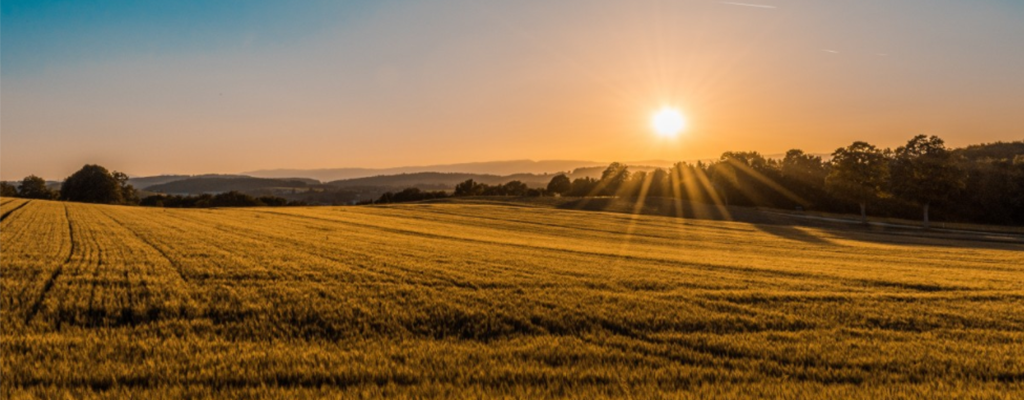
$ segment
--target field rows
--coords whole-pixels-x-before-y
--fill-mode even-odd
[[[822,395],[863,398],[898,395],[929,397],[1014,397],[1024,392],[1024,250],[1021,246],[880,235],[874,233],[495,205],[425,204],[399,206],[177,210],[2,199],[0,313],[4,394],[49,397],[61,392],[115,398],[125,395],[187,397],[219,393],[238,397],[268,389],[282,396],[315,397],[332,394],[438,397],[492,395],[523,397],[705,396],[729,394],[740,397]]]

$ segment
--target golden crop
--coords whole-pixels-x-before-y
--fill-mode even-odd
[[[2,391],[4,398],[97,397],[101,398],[272,397],[550,398],[554,397],[733,398],[1019,398],[1024,395],[1024,246],[888,235],[852,230],[832,230],[486,204],[417,204],[397,206],[180,210],[2,199],[0,294]]]

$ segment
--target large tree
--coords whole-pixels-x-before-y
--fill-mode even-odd
[[[764,180],[770,180],[772,165],[770,161],[757,152],[734,152],[730,151],[722,154],[719,161],[713,163],[710,167],[711,182],[719,193],[726,204],[753,206],[770,206],[774,205],[766,195],[772,190],[764,184]]]
[[[821,157],[805,153],[798,149],[792,149],[787,152],[780,166],[780,180],[782,184],[801,198],[808,205],[821,205],[827,197],[824,190],[825,186],[825,179],[828,174],[828,166]]]
[[[887,159],[884,153],[876,147],[865,142],[857,141],[847,147],[837,149],[832,155],[831,170],[826,179],[826,187],[830,192],[839,197],[855,202],[860,206],[862,222],[867,225],[866,207],[867,203],[876,198],[883,192],[882,188],[887,179],[888,169]]]
[[[781,173],[784,177],[793,181],[804,183],[811,186],[823,186],[825,177],[827,174],[827,168],[821,157],[805,153],[801,150],[797,149],[788,150],[781,164]]]
[[[650,197],[670,197],[674,194],[671,189],[671,180],[667,171],[663,169],[659,168],[651,172],[649,176],[650,181],[647,196]]]
[[[502,188],[506,196],[526,196],[529,189],[527,185],[522,182],[517,180],[513,180],[502,185]]]
[[[480,195],[483,189],[482,185],[478,184],[472,179],[469,179],[465,181],[456,185],[453,196],[473,196]]]
[[[936,136],[917,135],[906,144],[896,149],[890,168],[890,191],[898,197],[918,204],[923,207],[923,227],[927,229],[929,225],[929,208],[931,204],[946,200],[950,195],[965,187],[965,177],[953,153],[946,148],[943,140]]]
[[[630,174],[627,165],[616,162],[612,162],[602,173],[602,176],[599,182],[599,186],[601,189],[602,195],[616,195],[620,188],[622,188],[629,178]]]
[[[38,199],[50,199],[54,198],[54,192],[47,187],[46,182],[43,178],[33,175],[31,175],[26,177],[22,180],[18,189],[18,195],[23,198]]]
[[[129,184],[129,179],[128,175],[114,170],[111,174],[118,183],[121,193],[122,203],[136,205],[140,203],[140,199],[136,190],[133,185]]]
[[[588,196],[593,196],[597,194],[596,192],[599,185],[599,182],[593,178],[587,177],[583,177],[581,178],[577,178],[572,181],[572,186],[568,194],[571,196],[581,197]]]
[[[7,182],[0,182],[0,196],[5,197],[17,197],[18,193],[17,188],[13,185]]]
[[[65,200],[78,202],[112,204],[123,204],[123,189],[121,183],[104,167],[97,165],[86,165],[66,179],[61,188],[60,197]]]
[[[547,191],[551,193],[556,193],[560,195],[564,195],[569,192],[572,188],[572,184],[569,178],[564,174],[560,174],[553,177],[547,186]]]

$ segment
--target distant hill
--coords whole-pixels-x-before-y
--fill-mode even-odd
[[[144,177],[131,177],[128,182],[133,185],[136,189],[145,189],[157,185],[194,178],[214,178],[218,179],[231,178],[247,178],[248,176],[243,175],[221,174],[202,174],[200,175],[163,175]]]
[[[320,180],[325,182],[388,175],[409,174],[425,172],[478,174],[504,176],[516,174],[539,174],[563,172],[583,167],[605,166],[609,163],[602,162],[571,160],[547,160],[543,161],[523,160],[484,162],[421,166],[413,166],[389,168],[345,168],[304,170],[300,169],[282,169],[245,172],[245,175],[268,178],[279,178],[301,176]]]
[[[190,178],[190,175],[158,175],[160,176],[140,177],[135,177],[129,178],[128,183],[132,185],[137,189],[144,189],[153,186]]]
[[[571,171],[550,173],[520,173],[504,175],[492,174],[444,172],[426,172],[391,174],[385,174],[374,176],[331,181],[326,185],[338,188],[357,189],[372,193],[382,193],[386,191],[395,191],[413,187],[425,190],[453,190],[456,185],[469,179],[489,185],[503,184],[511,181],[518,180],[533,188],[544,188],[556,174],[567,174],[572,179],[588,177],[593,178],[600,178],[607,165],[599,165],[572,169]],[[640,171],[649,172],[659,167],[642,165],[638,166],[631,165],[630,170],[635,172]]]
[[[146,191],[170,194],[189,194],[220,193],[230,191],[237,191],[250,193],[275,190],[304,189],[313,184],[319,184],[319,182],[303,179],[275,179],[248,177],[244,176],[236,177],[219,177],[191,177],[146,187]]]
[[[334,187],[343,188],[377,188],[389,190],[399,190],[412,187],[428,190],[451,190],[459,183],[472,179],[477,182],[491,185],[504,183],[515,180],[519,180],[531,187],[545,187],[555,174],[540,175],[536,174],[517,174],[505,176],[482,174],[459,173],[422,172],[416,173],[377,176],[333,181],[326,184]]]

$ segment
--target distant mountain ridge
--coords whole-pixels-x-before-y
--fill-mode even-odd
[[[424,166],[412,166],[388,168],[344,168],[304,170],[294,169],[259,170],[242,174],[168,175],[130,178],[129,182],[139,189],[158,193],[183,194],[219,193],[234,190],[250,193],[286,194],[296,192],[335,190],[352,191],[366,196],[413,187],[423,190],[452,190],[457,184],[469,179],[490,185],[497,185],[519,180],[530,187],[538,188],[545,187],[554,175],[566,173],[571,179],[587,177],[598,178],[609,163],[577,160],[511,160],[504,161],[464,163]],[[670,168],[675,162],[661,160],[623,161],[633,171],[649,172],[657,168]],[[769,158],[781,158],[785,155],[765,155]],[[698,161],[689,159],[690,164]]]
[[[452,190],[459,183],[471,179],[477,182],[492,185],[502,184],[516,180],[520,181],[531,187],[545,187],[550,181],[554,174],[527,174],[499,175],[464,173],[419,172],[406,174],[386,175],[340,180],[328,182],[328,185],[339,188],[384,188],[390,190],[401,190],[407,188],[414,187],[425,190]]]
[[[508,161],[481,162],[385,168],[342,168],[320,169],[282,169],[250,171],[242,174],[255,177],[272,178],[279,178],[301,176],[328,182],[350,179],[355,179],[386,175],[395,175],[427,172],[480,174],[506,176],[516,174],[548,174],[571,171],[577,168],[605,166],[609,163],[601,162],[574,160],[544,160],[540,161],[526,160],[511,160]]]
[[[305,179],[280,179],[258,178],[243,176],[219,177],[192,177],[145,187],[145,191],[160,193],[186,195],[202,194],[207,193],[213,194],[234,191],[250,193],[261,191],[289,189],[305,189],[311,184],[319,185],[319,182],[312,183]]]
[[[129,178],[128,183],[139,189],[143,189],[157,185],[194,178],[236,178],[245,177],[242,175],[216,174],[186,175],[173,174],[162,175],[143,177],[133,177]]]
[[[603,168],[608,166],[610,162],[575,160],[510,160],[504,161],[479,162],[383,168],[360,168],[296,169],[270,169],[244,172],[240,175],[274,179],[301,177],[314,179],[324,182],[329,182],[392,175],[410,174],[430,172],[443,173],[457,173],[507,176],[521,174],[533,174],[537,175],[566,173],[580,169]],[[671,168],[677,161],[657,160],[643,160],[639,161],[619,161],[635,170],[652,170],[656,168]],[[683,161],[691,164],[701,161],[706,162],[717,161],[716,157]],[[767,158],[782,159],[785,154],[763,155]],[[811,153],[828,159],[830,155],[822,153]]]

